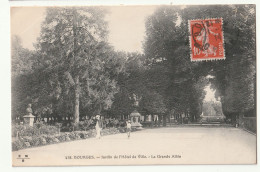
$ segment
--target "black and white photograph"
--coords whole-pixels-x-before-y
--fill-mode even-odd
[[[11,74],[11,127],[12,165],[16,167],[25,166],[61,166],[126,165],[214,165],[257,164],[256,72],[256,4],[230,4],[202,5],[131,5],[95,6],[10,6]]]

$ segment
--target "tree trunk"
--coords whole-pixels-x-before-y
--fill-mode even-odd
[[[166,120],[167,117],[164,113],[163,118],[163,126],[166,127],[167,126],[166,122],[167,124],[167,118]]]
[[[162,115],[160,113],[158,116],[158,127],[160,127],[161,123]]]
[[[79,85],[79,76],[76,76],[75,81],[75,98],[74,113],[74,123],[79,123],[79,102],[80,92],[79,88],[80,90]]]

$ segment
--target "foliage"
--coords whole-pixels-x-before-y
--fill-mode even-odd
[[[188,28],[185,21],[183,21],[178,24],[178,18],[182,17],[181,14],[181,9],[177,7],[160,7],[146,20],[146,40],[144,44],[145,53],[150,69],[147,76],[152,76],[150,80],[153,84],[151,88],[155,90],[160,90],[159,94],[163,96],[168,111],[173,111],[180,113],[186,112],[198,106],[194,92],[193,86],[197,81],[198,77],[204,74],[199,67],[199,63],[192,63],[189,58],[188,33]],[[196,114],[196,111],[192,110],[193,114],[192,115]]]
[[[49,144],[53,144],[61,142],[71,141],[75,140],[91,138],[96,136],[96,131],[94,130],[89,130],[87,131],[79,131],[67,132],[59,134],[50,134],[46,135],[46,134],[31,136],[32,137],[24,136],[23,136],[16,140],[12,142],[12,150],[15,151],[29,147],[33,147],[38,146]],[[104,129],[100,132],[103,136],[107,135],[116,134],[120,133],[125,132],[125,128],[107,128],[109,129]],[[26,142],[28,145],[30,146],[26,146]],[[131,131],[135,131],[134,129]]]
[[[212,88],[217,90],[216,96],[221,98],[224,114],[250,112],[255,109],[256,77],[256,60],[255,5],[204,5],[202,6],[186,6],[182,8],[174,6],[160,6],[146,21],[146,35],[144,43],[144,54],[136,53],[115,52],[113,48],[107,42],[108,31],[105,19],[106,12],[101,8],[48,8],[46,17],[42,25],[41,34],[36,45],[36,51],[32,52],[23,48],[18,37],[12,37],[12,116],[24,116],[27,103],[32,103],[32,108],[38,117],[54,117],[59,119],[63,116],[69,117],[73,116],[76,124],[60,127],[66,131],[87,130],[94,126],[92,121],[79,122],[79,116],[90,116],[102,113],[115,117],[122,115],[127,116],[134,110],[133,102],[130,98],[134,93],[142,98],[139,109],[151,113],[166,113],[170,112],[175,114],[190,113],[192,120],[197,120],[202,110],[202,102],[205,96],[204,87],[210,83]],[[191,62],[190,57],[188,20],[192,19],[215,18],[223,18],[224,41],[226,60],[216,61]],[[50,129],[37,124],[35,128],[26,129],[29,135],[40,135],[39,128],[47,135]],[[107,121],[107,126],[121,126],[120,122],[115,119]],[[75,139],[79,136],[62,136],[63,140]],[[22,127],[18,127],[14,132],[19,130],[24,131]],[[208,75],[215,76],[208,79]],[[87,137],[83,135],[79,137]]]
[[[149,91],[147,91],[147,92],[142,99],[140,103],[140,106],[146,111],[150,114],[162,114],[166,112],[166,107],[163,101],[163,97],[159,94],[155,92]]]
[[[75,121],[77,124],[79,121],[79,108],[80,104],[84,108],[88,108],[93,109],[94,113],[100,113],[101,110],[109,108],[111,106],[113,97],[117,90],[116,81],[110,76],[117,75],[121,68],[116,57],[117,54],[113,52],[113,50],[106,42],[107,31],[106,30],[106,24],[104,20],[104,13],[101,9],[87,8],[51,8],[47,10],[47,16],[42,28],[41,36],[39,40],[38,48],[42,55],[41,58],[41,65],[50,70],[55,71],[56,75],[52,78],[50,80],[54,88],[60,87],[59,95],[56,96],[58,102],[62,102],[67,99],[67,106],[72,107]]]
[[[66,140],[67,134],[63,133],[61,133],[61,134],[56,136],[57,139],[61,142],[65,142]]]
[[[29,50],[22,47],[22,43],[21,38],[16,35],[15,35],[11,37],[12,49],[11,48],[12,64],[12,68],[11,66],[12,72],[12,78],[15,78],[16,76],[28,73],[31,71],[32,71],[33,66],[33,52],[32,52]]]
[[[17,140],[13,142],[12,143],[12,150],[15,151],[25,148],[25,145],[23,141],[21,140]]]
[[[58,133],[58,129],[57,127],[43,124],[37,124],[33,126],[34,127],[23,125],[13,125],[12,128],[12,136],[15,137],[17,136],[17,132],[18,134],[18,136],[28,136],[28,137],[37,136],[44,134],[48,135],[51,134],[56,134]]]
[[[21,115],[25,115],[25,108],[26,108],[29,101],[28,98],[29,90],[27,90],[27,85],[21,84],[24,79],[24,76],[29,75],[33,70],[33,58],[34,52],[31,51],[22,47],[22,42],[19,36],[13,35],[11,39],[12,46],[11,51],[11,68],[12,76],[11,74],[12,88],[11,86],[12,92],[12,118],[17,117]]]
[[[209,74],[215,76],[212,86],[217,89],[217,96],[223,96],[222,102],[225,112],[238,112],[254,108],[255,76],[255,6],[251,5],[204,5],[202,6],[187,6],[182,9],[178,7],[164,6],[157,9],[146,21],[146,39],[144,45],[146,58],[151,70],[160,66],[164,72],[159,72],[161,77],[168,75],[170,79],[163,82],[159,83],[160,93],[166,100],[167,107],[171,110],[172,108],[182,112],[189,111],[193,117],[197,117],[199,114],[204,92],[201,88],[206,85],[200,81],[205,79]],[[225,38],[224,42],[225,48],[226,60],[222,61],[192,62],[190,60],[189,39],[188,20],[192,19],[215,18],[223,17],[223,27]]]
[[[52,116],[59,117],[64,115],[69,116],[73,115],[75,123],[79,123],[79,112],[86,112],[90,115],[98,113],[111,107],[113,101],[114,95],[118,90],[117,83],[115,79],[120,72],[124,69],[124,60],[120,59],[121,54],[114,51],[112,47],[107,44],[107,26],[104,19],[105,13],[102,9],[96,8],[79,8],[48,8],[46,12],[47,14],[45,20],[42,24],[41,34],[36,45],[36,53],[34,54],[33,69],[32,73],[25,75],[19,75],[16,81],[17,85],[13,85],[15,90],[26,93],[19,96],[20,100],[24,99],[25,101],[18,101],[13,102],[15,108],[20,106],[20,111],[29,102],[33,104],[34,113],[39,117],[46,116]]]
[[[40,137],[33,137],[30,143],[32,147],[33,146],[39,146],[41,144],[41,140]]]
[[[115,96],[115,98],[110,110],[110,113],[114,115],[112,116],[128,115],[133,111],[132,102],[129,98],[130,96],[130,91],[125,87],[121,87],[119,91]]]
[[[188,20],[190,15],[194,15],[194,18],[217,17],[223,17],[223,24],[226,61],[209,62],[206,64],[208,67],[207,71],[211,70],[216,79],[213,85],[219,92],[218,94],[224,97],[222,101],[224,110],[226,113],[231,112],[239,112],[250,109],[254,109],[255,103],[254,104],[255,82],[255,60],[256,56],[255,47],[255,5],[231,5],[227,6],[201,6],[195,9],[188,8],[184,9],[182,14],[184,22]],[[197,10],[201,11],[198,14]]]
[[[81,122],[74,124],[76,123],[63,123],[63,127],[62,125],[61,130],[62,132],[77,131],[85,131],[90,129],[93,128],[94,124],[94,123],[93,119],[87,119],[89,120],[79,121]]]

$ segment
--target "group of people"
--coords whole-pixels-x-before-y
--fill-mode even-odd
[[[95,127],[96,131],[96,138],[99,139],[101,138],[101,131],[103,127],[102,120],[101,122],[100,115],[96,115],[96,123]],[[131,122],[132,121],[128,120],[126,122],[126,129],[127,137],[130,138],[131,128]]]

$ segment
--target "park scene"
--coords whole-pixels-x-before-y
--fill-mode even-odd
[[[11,7],[11,62],[12,134],[13,166],[101,165],[183,164],[256,164],[256,35],[256,22],[255,5],[203,5],[199,6],[134,6],[88,7]],[[219,47],[211,47],[210,39],[216,39]],[[217,49],[222,49],[217,58],[215,53]],[[42,161],[43,158],[55,159],[55,161]],[[202,52],[204,56],[198,56]]]

